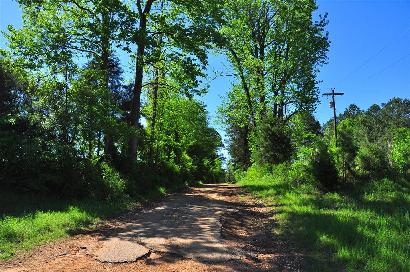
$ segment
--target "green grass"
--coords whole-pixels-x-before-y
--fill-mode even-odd
[[[366,186],[349,193],[320,193],[312,184],[296,185],[289,182],[286,167],[279,166],[270,173],[259,168],[253,167],[239,180],[239,184],[246,188],[259,197],[277,206],[278,213],[277,217],[280,223],[279,233],[283,235],[291,235],[305,252],[308,269],[312,271],[339,271],[345,268],[349,271],[370,271],[374,272],[383,271],[410,271],[410,194],[408,180],[394,181],[387,179],[374,181]]]
[[[117,215],[132,207],[135,203],[128,199],[117,200],[112,202],[92,200],[73,201],[65,200],[42,196],[23,194],[17,194],[2,192],[0,195],[0,259],[8,259],[21,250],[28,250],[36,246],[59,238],[66,237],[84,228],[90,228],[101,219]]]

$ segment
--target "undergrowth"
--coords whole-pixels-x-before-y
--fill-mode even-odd
[[[329,192],[325,193],[318,190],[314,184],[299,184],[289,178],[289,167],[284,164],[275,166],[269,171],[259,167],[252,167],[238,179],[240,185],[246,188],[257,196],[277,206],[278,213],[277,217],[281,226],[279,232],[283,235],[291,235],[304,251],[309,271],[339,271],[346,267],[347,271],[367,271],[371,272],[394,271],[410,271],[410,222],[410,197],[409,182],[403,179],[395,180],[387,178],[373,181],[361,186],[357,186],[354,192]]]

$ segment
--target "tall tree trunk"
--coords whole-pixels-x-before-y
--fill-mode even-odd
[[[248,124],[247,123],[244,127],[239,129],[240,136],[242,139],[242,147],[241,145],[242,150],[241,163],[244,170],[248,169],[251,165],[251,156],[250,145],[249,140],[250,128]]]
[[[279,93],[277,89],[273,89],[275,90],[273,91],[275,100],[273,107],[273,113],[275,117],[278,117],[278,102],[276,100],[278,96]]]
[[[284,113],[285,97],[285,92],[286,82],[284,81],[282,81],[281,87],[279,91],[280,93],[280,100],[278,108],[278,116],[279,118],[283,118],[284,117]]]
[[[69,75],[68,68],[66,65],[65,69],[65,73],[64,78],[65,76],[64,91],[64,108],[62,130],[62,140],[65,145],[69,145],[69,101],[68,103],[69,97],[68,93],[69,91]]]
[[[264,40],[260,42],[259,54],[259,58],[261,62],[261,66],[259,67],[258,68],[258,74],[259,102],[261,105],[261,116],[263,119],[266,115],[266,102],[265,81],[265,74],[264,76],[265,70],[264,66],[265,58],[265,49]]]
[[[98,131],[97,138],[97,145],[96,156],[99,157],[100,157],[101,145],[101,143],[102,131]]]
[[[110,78],[110,31],[110,20],[109,15],[107,10],[104,10],[101,15],[102,19],[101,42],[101,47],[102,51],[101,56],[101,68],[103,72],[103,77],[105,90],[107,93],[107,101],[105,101],[107,104],[107,116],[111,115],[110,107],[111,101],[111,92],[109,84]],[[109,128],[104,128],[104,154],[107,160],[112,162],[116,157],[116,150],[112,134],[109,130]]]
[[[137,155],[137,144],[138,146],[137,137],[138,131],[140,127],[140,122],[141,99],[143,78],[144,66],[144,60],[145,50],[147,39],[147,26],[148,16],[150,12],[154,0],[147,0],[144,10],[142,10],[141,5],[141,1],[137,0],[137,4],[140,16],[139,21],[139,26],[138,33],[141,35],[137,43],[136,64],[135,77],[135,81],[132,95],[131,110],[129,120],[129,125],[135,129],[135,131],[129,140],[128,153],[128,170],[130,171],[134,168]]]
[[[285,115],[284,111],[285,103],[285,93],[287,82],[288,84],[289,77],[291,74],[291,72],[285,69],[284,74],[280,83],[279,91],[280,93],[280,100],[278,110],[278,116],[279,118],[283,118]],[[285,63],[286,63],[288,59],[290,47],[288,42],[286,45],[285,54],[285,60],[284,58]]]
[[[251,154],[250,149],[249,136],[250,130],[248,125],[246,125],[245,128],[245,133],[244,137],[245,143],[244,142],[245,160],[245,164],[248,169],[251,165]]]
[[[159,68],[154,66],[154,84],[152,96],[153,109],[152,116],[151,127],[150,152],[150,158],[154,167],[156,164],[156,160],[157,152],[156,147],[156,128],[158,112],[158,98],[160,79],[165,79],[164,71],[163,67]],[[158,37],[158,48],[161,53],[158,59],[161,59],[162,51],[163,40],[163,36],[161,33]],[[164,0],[160,1],[160,8],[162,15],[164,12]]]
[[[152,161],[152,162],[155,166],[156,160],[155,162],[154,146],[155,148],[156,127],[157,115],[158,101],[159,81],[159,73],[158,68],[155,68],[154,77],[155,75],[155,80],[152,92],[152,104],[153,102],[152,108],[153,106],[152,113],[151,129],[150,150],[150,157]]]

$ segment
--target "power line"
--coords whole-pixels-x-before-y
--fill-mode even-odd
[[[369,79],[374,77],[379,74],[382,73],[390,68],[404,60],[408,57],[410,56],[410,53],[407,54],[399,58],[393,62],[389,64],[379,71],[372,74],[368,77]]]
[[[395,43],[396,43],[402,39],[407,36],[407,35],[410,31],[410,28],[408,28],[395,40],[392,42],[387,43],[382,47],[374,54],[369,57],[359,65],[353,70],[345,75],[339,82],[345,81],[347,79],[359,71],[368,64],[369,64],[371,60],[378,56],[384,51],[388,48]]]

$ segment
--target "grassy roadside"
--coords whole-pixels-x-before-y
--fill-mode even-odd
[[[137,203],[125,198],[110,202],[106,201],[88,200],[62,200],[50,197],[43,196],[25,195],[1,192],[0,195],[0,259],[9,259],[17,252],[21,250],[28,250],[36,246],[59,238],[66,237],[78,230],[91,227],[96,223],[102,219],[120,214],[133,207]]]
[[[335,267],[346,267],[347,271],[396,271],[410,271],[410,214],[410,193],[408,180],[394,181],[387,179],[376,181],[353,193],[321,193],[311,185],[293,185],[288,180],[288,176],[285,167],[279,166],[270,173],[262,169],[253,167],[239,179],[238,183],[259,197],[278,206],[278,219],[281,224],[280,233],[292,236],[306,252],[308,267],[312,271],[341,271]]]
[[[127,197],[120,198],[112,201],[104,201],[91,199],[79,200],[67,200],[54,198],[50,196],[25,194],[16,194],[8,192],[0,192],[0,260],[6,260],[12,258],[18,251],[25,250],[29,250],[34,247],[41,244],[71,235],[84,228],[91,228],[101,220],[119,215],[135,207],[141,203],[148,202],[159,198],[170,192],[181,190],[182,186],[167,188],[161,186],[147,192],[135,199]]]

